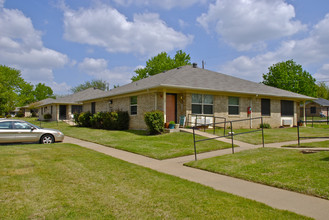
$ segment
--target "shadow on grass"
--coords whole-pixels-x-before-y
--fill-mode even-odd
[[[329,157],[324,157],[326,158],[322,158],[321,161],[328,161],[329,163]]]

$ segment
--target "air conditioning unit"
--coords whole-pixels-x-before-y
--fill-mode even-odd
[[[292,119],[283,119],[282,121],[282,125],[285,126],[291,126],[292,124]]]

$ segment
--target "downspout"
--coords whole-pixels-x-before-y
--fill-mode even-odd
[[[157,92],[153,93],[155,94],[155,98],[154,101],[155,99],[154,106],[154,110],[157,110]]]
[[[166,90],[164,90],[163,93],[163,107],[164,109],[163,108],[164,116],[164,121],[166,124]]]
[[[303,110],[303,118],[304,124],[303,122],[304,126],[305,128],[306,126],[306,121],[305,123],[306,119],[306,101],[304,101]]]

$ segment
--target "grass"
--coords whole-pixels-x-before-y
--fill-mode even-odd
[[[329,186],[328,182],[329,178],[329,152],[321,152],[310,154],[303,154],[296,150],[265,148],[259,148],[261,149],[250,150],[237,153],[233,155],[227,155],[188,163],[187,165],[190,166],[243,179],[289,190],[312,195],[324,198],[329,200]]]
[[[291,141],[297,141],[297,128],[280,128],[264,129],[264,140],[265,144],[267,143],[271,143]],[[329,125],[318,125],[318,127],[300,127],[300,135],[303,137],[329,137]],[[245,134],[234,136],[234,139],[248,143],[257,145],[262,143],[262,133],[260,129],[259,132],[256,132]],[[257,129],[234,129],[234,134],[251,131]],[[223,137],[223,129],[216,129],[216,134]],[[212,134],[213,130],[212,129],[208,129],[207,132]],[[226,136],[230,130],[231,129],[226,129]]]
[[[287,211],[278,210],[257,202],[215,190],[211,188],[135,165],[71,144],[55,144],[51,145],[0,145],[0,219],[305,219],[307,218]]]
[[[50,128],[55,128],[61,130],[65,135],[88,141],[123,150],[139,154],[157,159],[164,159],[194,154],[193,135],[191,134],[181,132],[179,133],[171,133],[159,135],[147,135],[146,131],[138,130],[118,131],[114,131],[95,129],[70,126],[63,122],[52,122],[44,123],[43,121],[42,126]],[[227,148],[231,148],[230,144],[215,140],[204,142],[198,143],[197,148],[198,153]],[[37,121],[30,119],[30,122],[38,125]],[[203,138],[198,135],[197,139]]]
[[[329,148],[329,141],[322,141],[318,142],[306,143],[301,143],[299,147],[298,144],[289,145],[285,145],[281,147],[294,147],[299,148],[297,147],[304,148]]]

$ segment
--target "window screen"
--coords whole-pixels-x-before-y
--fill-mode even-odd
[[[292,101],[282,100],[281,103],[281,116],[293,116],[294,114],[294,102]]]
[[[261,112],[262,116],[270,116],[271,112],[270,111],[270,99],[261,99]]]

